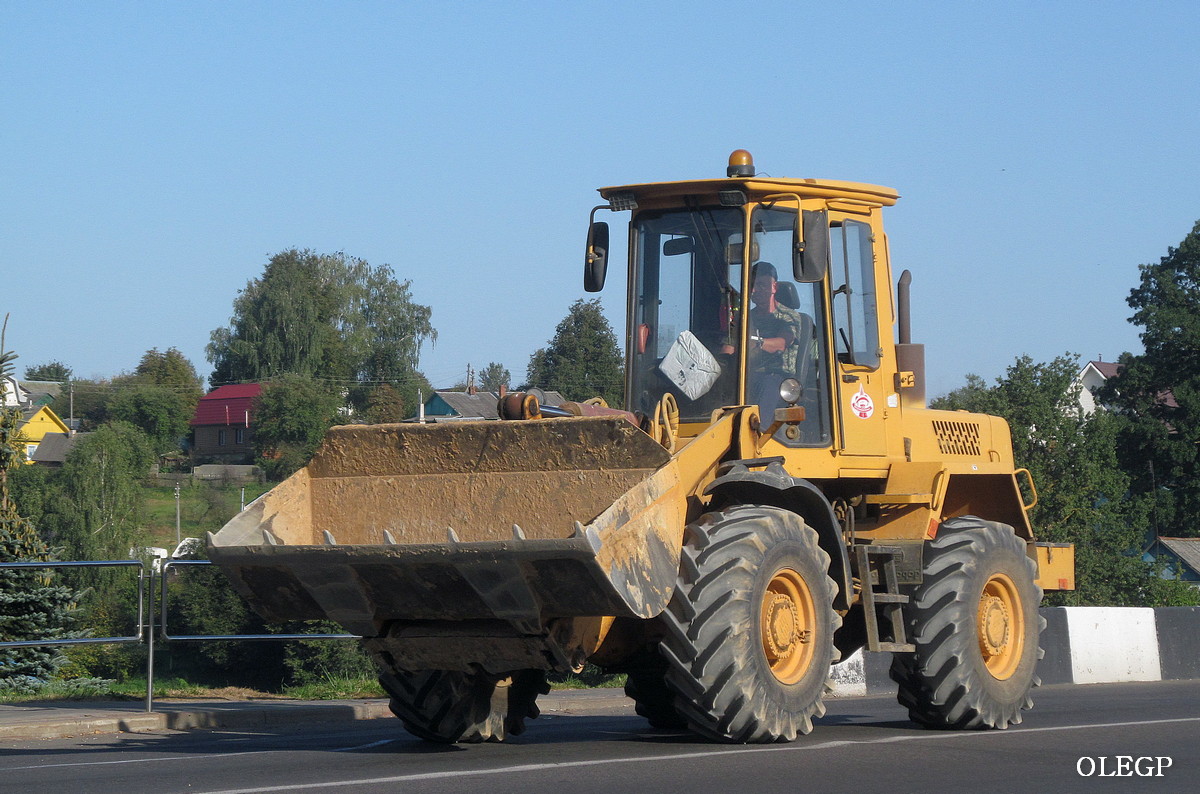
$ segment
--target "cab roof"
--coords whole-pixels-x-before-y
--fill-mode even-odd
[[[823,179],[803,179],[755,176],[729,178],[634,184],[599,188],[598,192],[608,201],[615,195],[630,193],[641,202],[657,199],[678,199],[685,196],[715,196],[722,190],[742,190],[752,201],[755,197],[781,193],[794,193],[803,198],[819,198],[857,201],[886,206],[894,205],[900,194],[894,189],[873,184]]]

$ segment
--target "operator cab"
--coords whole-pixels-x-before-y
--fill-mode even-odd
[[[795,447],[830,447],[834,440],[833,405],[837,391],[829,361],[857,368],[878,368],[880,357],[871,227],[868,223],[830,222],[829,199],[858,200],[875,207],[893,203],[897,195],[886,188],[852,183],[755,177],[751,156],[741,149],[731,156],[727,179],[637,185],[600,189],[609,204],[594,209],[631,210],[627,352],[627,409],[651,416],[666,392],[678,402],[683,435],[690,423],[697,431],[710,422],[713,411],[726,406],[756,404],[764,418],[784,404],[779,389],[786,379],[798,381],[805,422],[780,428],[777,440]],[[608,236],[606,223],[592,221],[584,286],[595,292],[603,285]]]

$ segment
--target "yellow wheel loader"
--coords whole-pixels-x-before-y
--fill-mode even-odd
[[[1020,721],[1038,677],[1041,590],[1073,588],[1073,548],[1035,543],[1028,515],[1037,498],[1027,471],[1015,469],[1009,427],[998,417],[926,408],[922,347],[909,339],[907,272],[894,284],[880,212],[899,198],[892,189],[861,183],[759,176],[747,151],[732,153],[725,178],[602,188],[588,227],[584,288],[598,292],[606,281],[609,233],[598,212],[630,212],[625,411],[594,404],[543,405],[534,394],[505,394],[497,421],[334,427],[309,465],[252,504],[209,539],[209,553],[253,607],[269,620],[330,619],[364,638],[396,714],[411,733],[434,742],[499,740],[521,732],[550,673],[580,672],[586,662],[627,675],[626,691],[653,726],[684,728],[719,742],[790,742],[823,714],[832,664],[858,650],[893,653],[892,675],[912,719],[932,728],[1001,728]]]

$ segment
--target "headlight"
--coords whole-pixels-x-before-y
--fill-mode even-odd
[[[798,402],[801,398],[803,390],[799,382],[794,378],[786,378],[781,382],[779,390],[780,397],[786,404],[793,405]]]

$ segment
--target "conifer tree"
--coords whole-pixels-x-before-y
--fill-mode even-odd
[[[579,299],[571,306],[567,316],[556,327],[555,334],[546,347],[537,350],[531,356],[527,372],[527,385],[558,391],[570,400],[582,400],[597,396],[603,397],[610,406],[619,407],[623,400],[624,378],[623,356],[617,338],[602,309],[599,299],[587,301]]]
[[[0,569],[0,641],[27,641],[65,637],[72,622],[75,596],[71,589],[54,583],[53,569]],[[0,408],[0,562],[46,562],[52,559],[51,553],[30,522],[20,516],[9,493],[8,476],[10,469],[24,464],[19,427],[21,416],[19,408]],[[0,688],[27,688],[47,679],[63,661],[63,655],[52,645],[21,648],[0,648]],[[4,348],[4,332],[0,329],[0,378],[12,376],[12,362],[18,357]]]

